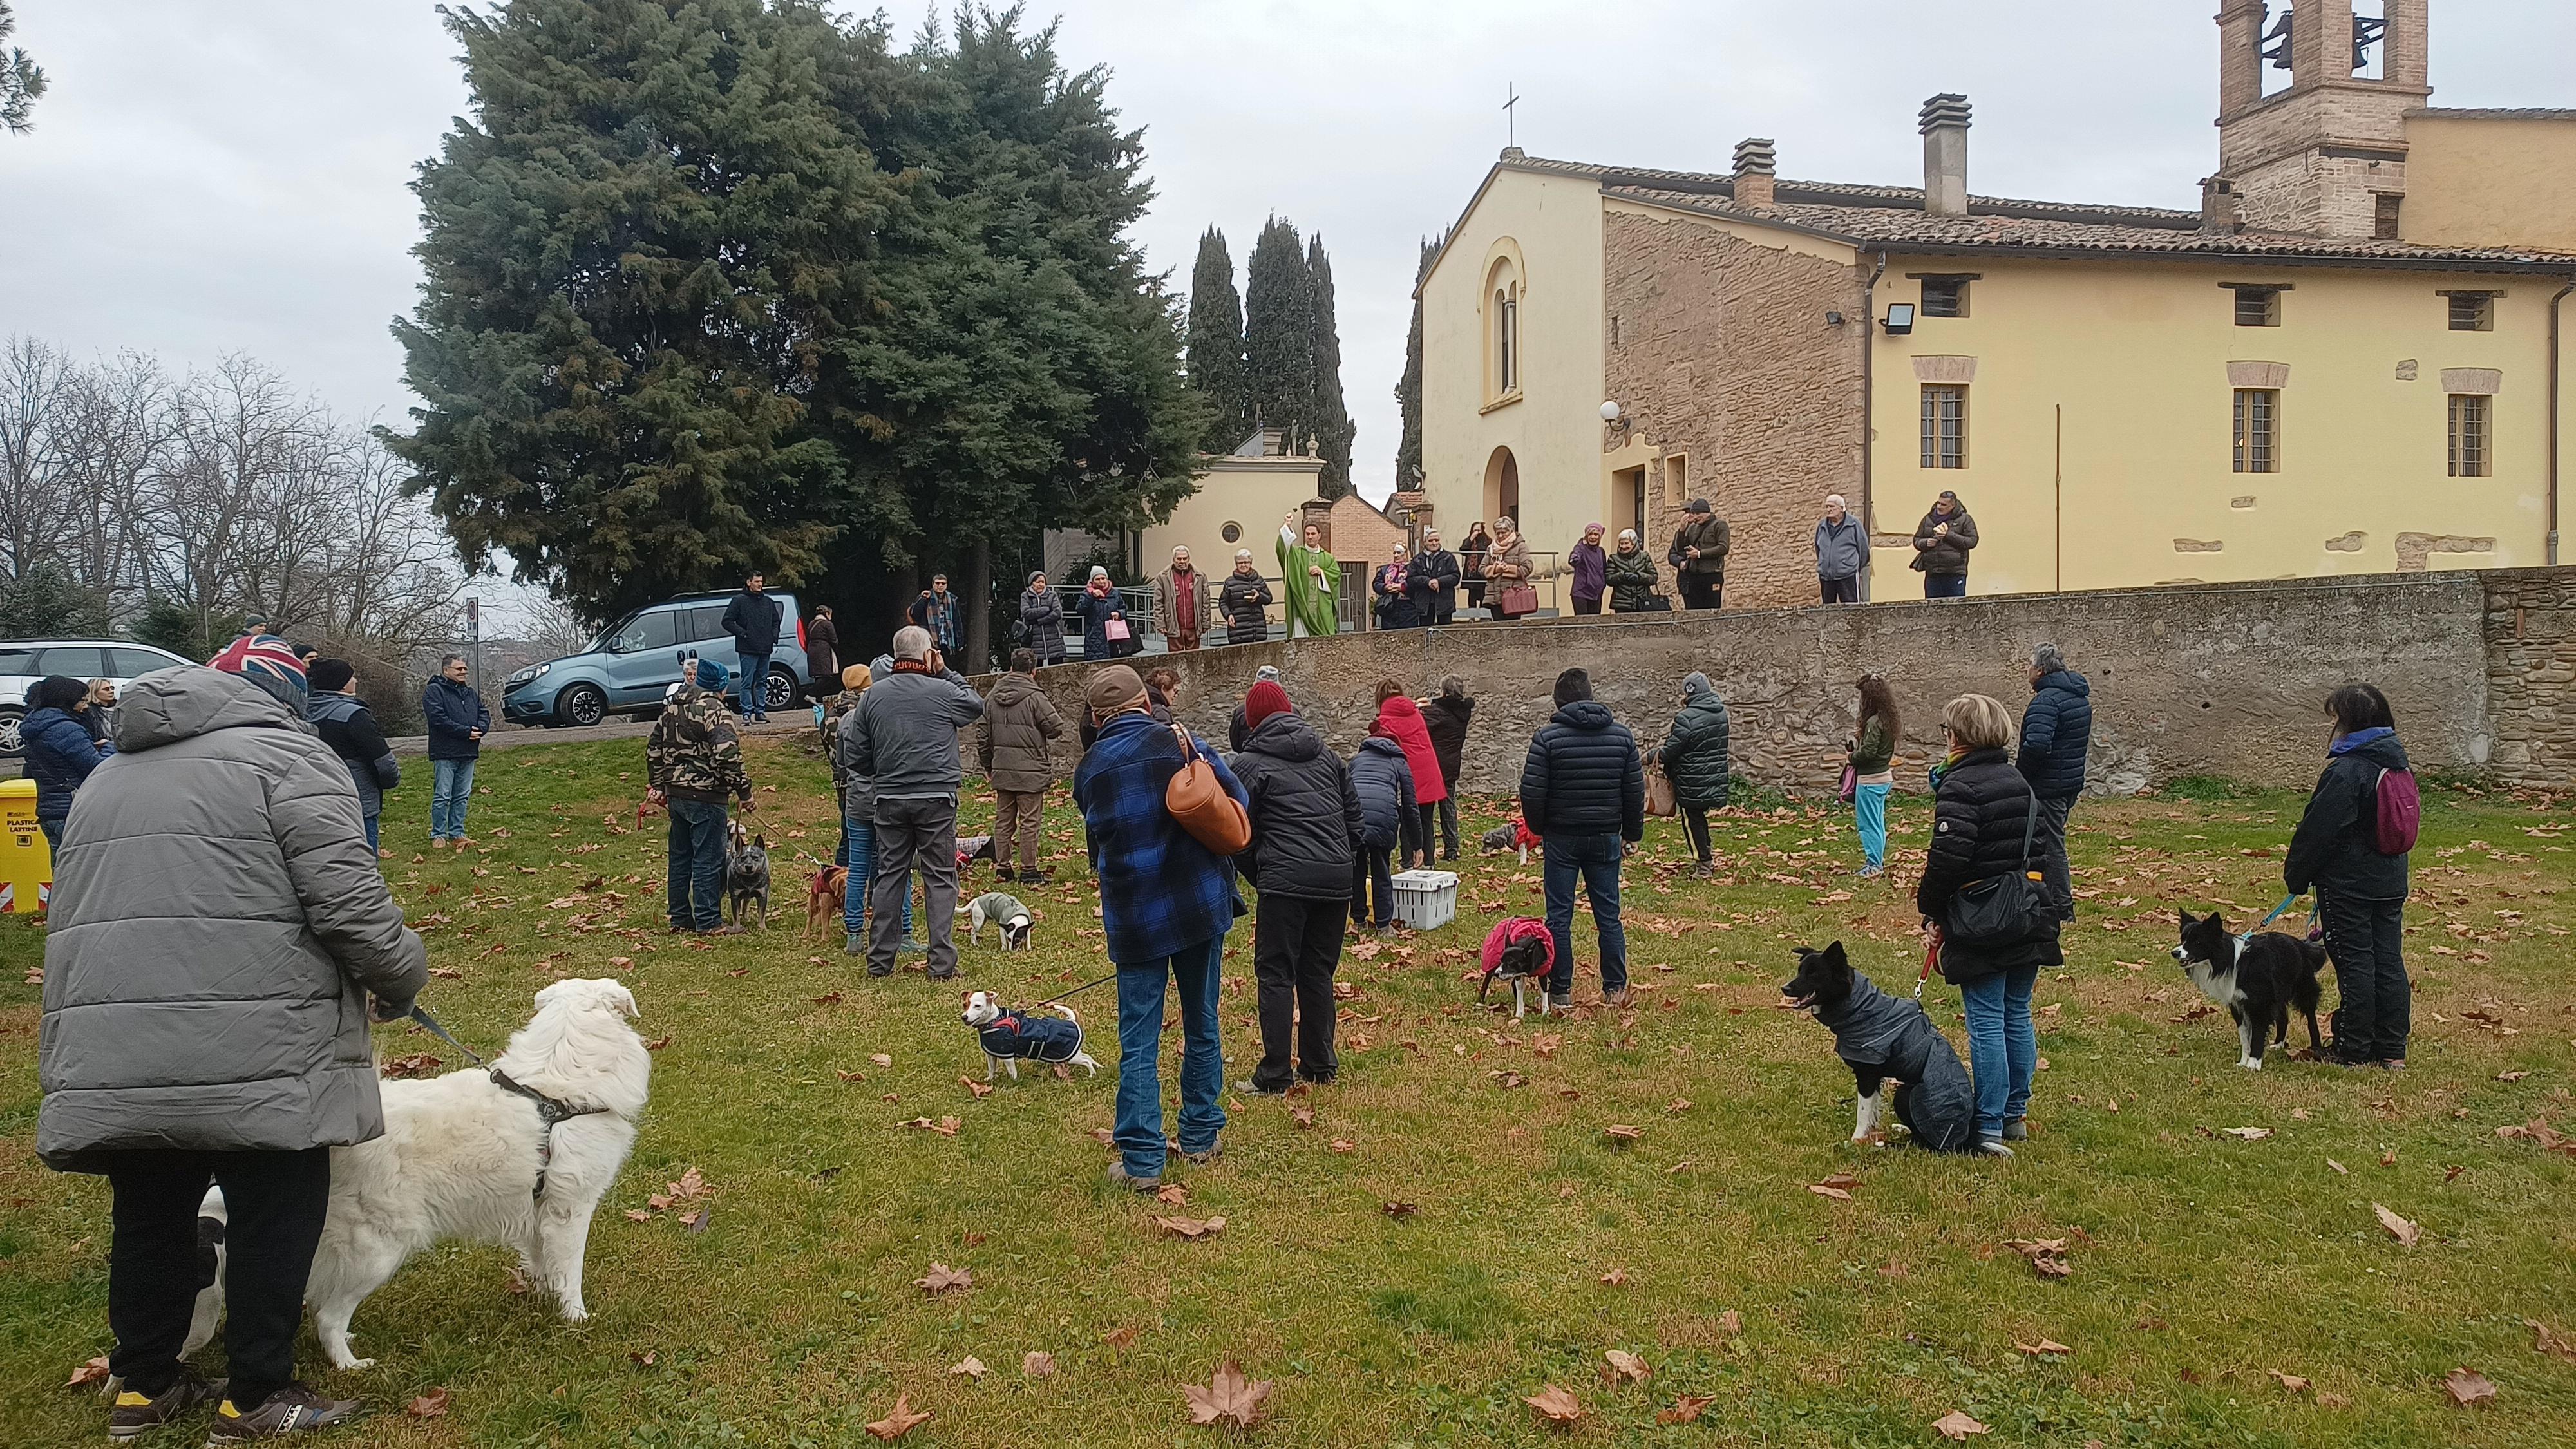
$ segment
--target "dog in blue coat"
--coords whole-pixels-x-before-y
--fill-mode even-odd
[[[1070,1007],[1058,1003],[1047,1008],[1061,1015],[1040,1015],[1036,1007],[1006,1011],[991,992],[968,992],[962,1016],[965,1023],[976,1030],[988,1063],[986,1081],[992,1081],[997,1068],[1007,1071],[1012,1080],[1018,1081],[1017,1061],[1024,1059],[1043,1064],[1080,1066],[1096,1076],[1099,1064],[1082,1050],[1084,1035],[1077,1016]]]

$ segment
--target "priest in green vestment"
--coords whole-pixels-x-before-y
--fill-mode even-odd
[[[1341,578],[1340,565],[1322,545],[1320,529],[1311,522],[1303,524],[1300,544],[1299,513],[1292,512],[1285,516],[1276,547],[1285,587],[1289,637],[1332,636],[1338,633],[1338,601]]]

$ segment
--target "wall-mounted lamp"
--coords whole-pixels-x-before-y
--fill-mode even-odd
[[[1614,400],[1606,400],[1600,406],[1599,415],[1604,423],[1617,423],[1622,419],[1624,412],[1622,405]]]
[[[1916,305],[1909,303],[1890,303],[1883,325],[1885,333],[1894,336],[1909,335],[1915,325]]]
[[[1842,326],[1845,320],[1843,313],[1838,310],[1828,310],[1825,315],[1825,320],[1828,326]]]

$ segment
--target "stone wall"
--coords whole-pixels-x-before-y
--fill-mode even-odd
[[[1605,216],[1605,300],[1616,338],[1605,350],[1607,395],[1626,404],[1641,438],[1668,454],[1687,454],[1687,492],[1707,498],[1732,527],[1728,602],[1781,606],[1814,598],[1812,536],[1825,494],[1839,492],[1859,502],[1861,389],[1860,280],[1850,267],[1801,253],[1751,243],[1710,224],[1612,211]],[[1657,480],[1649,489],[1661,519],[1655,535],[1641,541],[1661,563],[1684,504]],[[1829,310],[1848,318],[1842,327],[1826,323]],[[1679,598],[1666,570],[1666,596]]]
[[[1263,663],[1278,665],[1292,700],[1347,754],[1366,732],[1378,679],[1391,677],[1419,696],[1454,672],[1480,700],[1463,764],[1470,791],[1513,791],[1527,739],[1548,718],[1554,677],[1571,664],[1591,669],[1597,695],[1648,743],[1662,738],[1688,671],[1707,671],[1733,708],[1735,770],[1760,784],[1830,789],[1853,723],[1854,681],[1867,668],[1889,676],[1905,722],[1898,785],[1918,790],[1939,740],[1938,708],[1961,692],[1992,693],[2018,712],[2027,697],[2026,660],[2033,644],[2054,641],[2094,687],[2093,788],[2120,794],[2179,777],[2208,775],[2289,788],[2313,783],[2326,739],[2322,702],[2337,685],[2366,678],[2389,694],[2410,751],[2424,770],[2492,772],[2516,783],[2562,787],[2576,781],[2576,568],[2397,575],[1656,616],[1472,625],[1218,649],[1158,659],[1182,675],[1181,717],[1215,742]],[[1061,707],[1078,710],[1082,666],[1042,671]]]

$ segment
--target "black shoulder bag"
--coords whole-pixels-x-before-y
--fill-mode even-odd
[[[1955,892],[1948,906],[1944,937],[1947,943],[1975,948],[2015,945],[2055,933],[2058,922],[2055,907],[2039,871],[2031,869],[2031,847],[2035,831],[2037,801],[2035,793],[2030,794],[2019,869],[1974,881]]]

